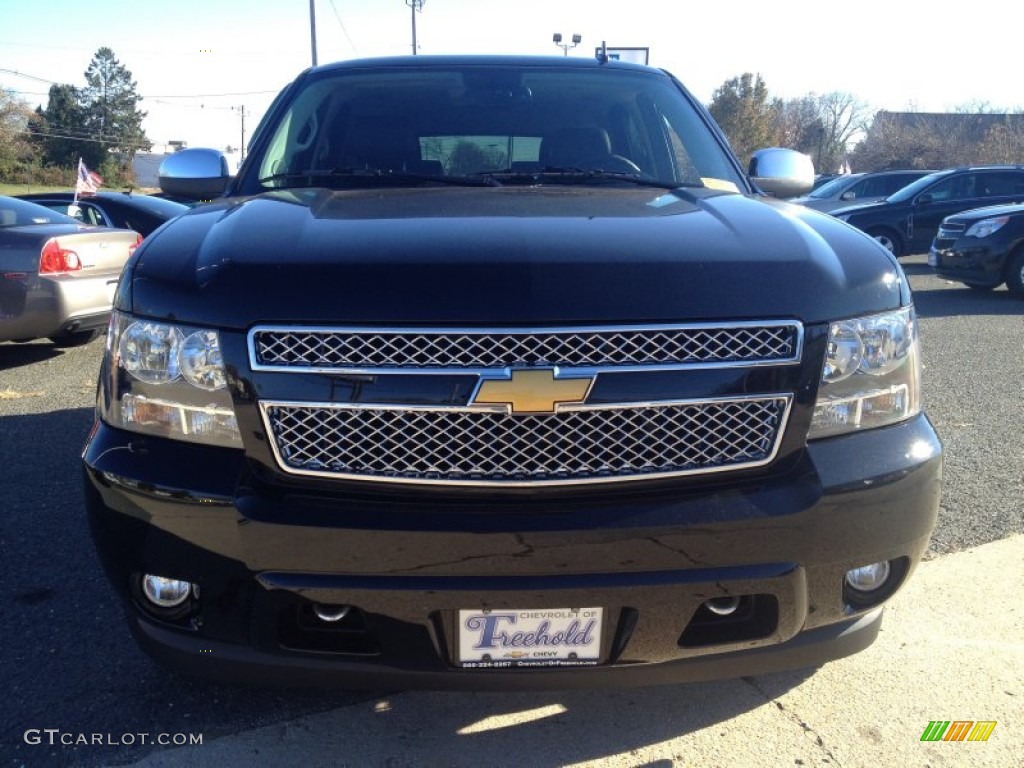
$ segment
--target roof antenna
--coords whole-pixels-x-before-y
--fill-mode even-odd
[[[609,59],[607,52],[607,48],[606,41],[602,41],[601,47],[598,51],[596,57],[598,62],[602,64],[608,63]]]

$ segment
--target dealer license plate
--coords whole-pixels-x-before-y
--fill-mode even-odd
[[[565,608],[561,609],[484,610],[459,610],[458,615],[458,661],[463,667],[480,668],[587,666],[599,664],[603,613],[603,608]]]

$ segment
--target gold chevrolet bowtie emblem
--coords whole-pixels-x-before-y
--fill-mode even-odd
[[[594,378],[556,378],[552,369],[514,370],[510,379],[497,380],[491,379],[483,381],[472,401],[472,405],[503,405],[508,407],[513,414],[540,413],[554,413],[556,404],[563,403],[584,403]]]

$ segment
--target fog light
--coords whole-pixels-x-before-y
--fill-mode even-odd
[[[849,587],[859,592],[869,593],[877,590],[886,584],[889,578],[891,571],[889,562],[884,561],[849,570],[845,576],[845,580]]]
[[[142,587],[143,593],[148,600],[155,605],[162,608],[173,608],[183,604],[188,598],[193,585],[189,582],[149,574],[145,574],[142,578]]]
[[[707,609],[714,614],[720,616],[727,616],[733,614],[738,609],[740,602],[740,598],[736,596],[729,597],[715,598],[707,600],[704,604]]]
[[[323,622],[332,623],[340,621],[349,613],[351,606],[345,605],[331,605],[315,604],[313,610],[317,617]]]

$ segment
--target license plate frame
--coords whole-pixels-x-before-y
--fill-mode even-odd
[[[486,609],[459,609],[456,615],[455,661],[460,667],[481,669],[594,666],[601,663],[605,610],[601,607],[582,608]]]

